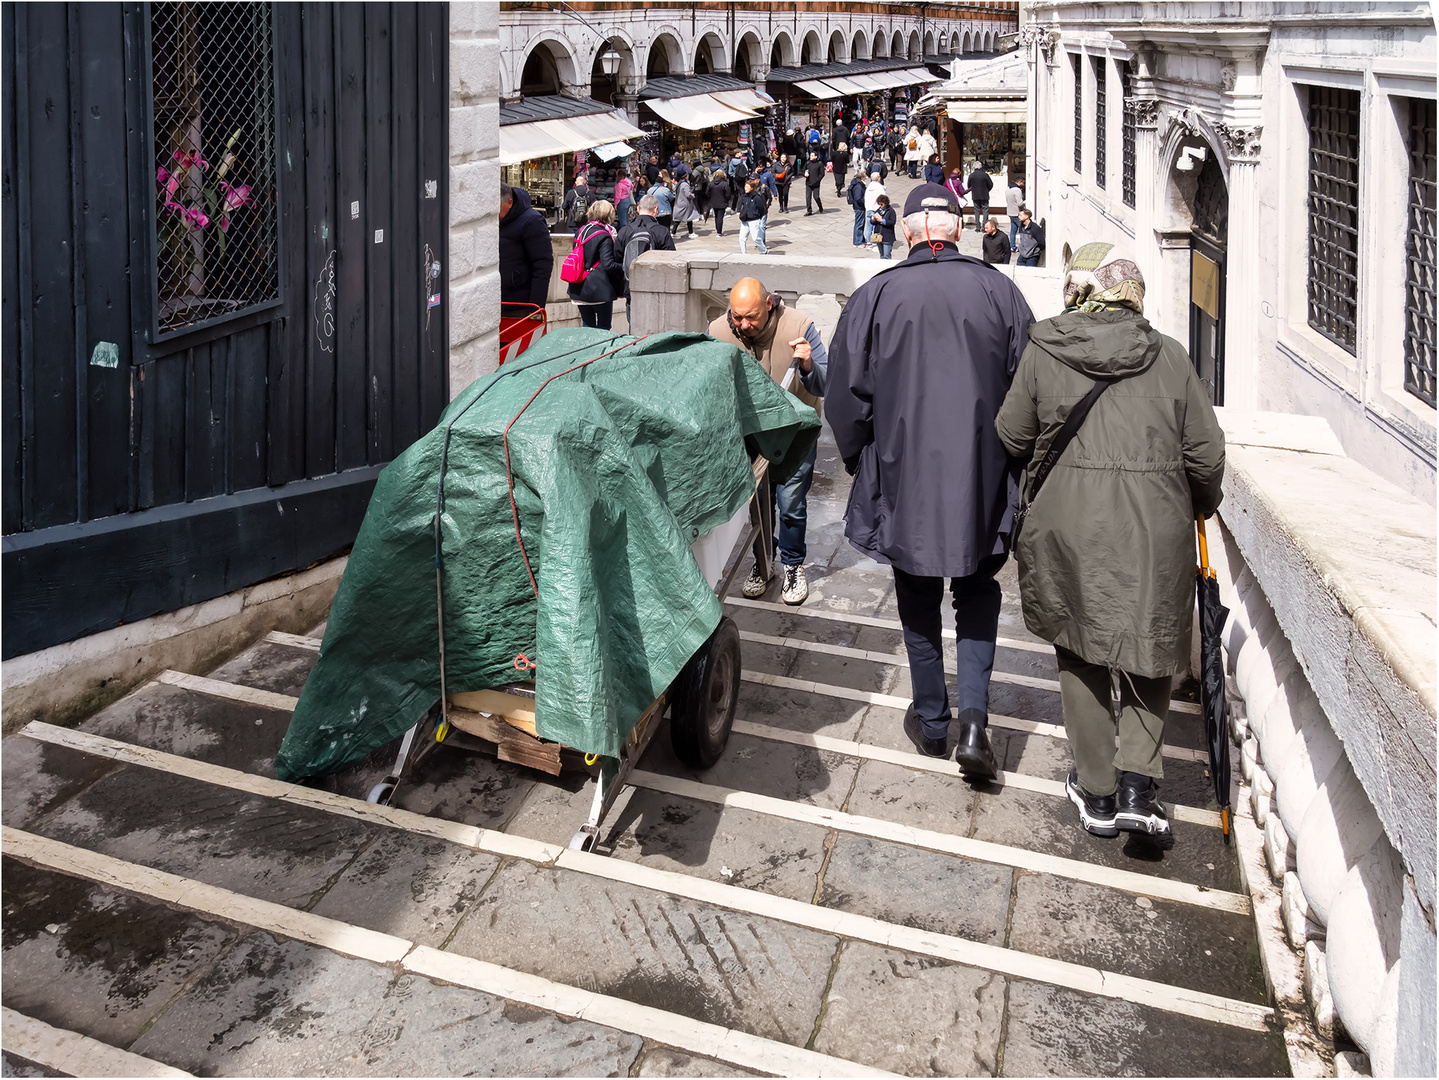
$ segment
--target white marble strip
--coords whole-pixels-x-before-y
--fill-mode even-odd
[[[282,711],[292,711],[298,701],[296,697],[172,670],[164,670],[157,677],[158,682],[210,695]]]
[[[821,735],[788,730],[736,719],[731,730],[737,733],[899,766],[915,770],[962,778],[961,770],[953,758],[935,758],[923,756],[912,751],[891,749],[875,745]],[[995,783],[999,786],[1067,798],[1063,782],[1016,772],[1002,771]],[[1221,827],[1220,814],[1204,809],[1172,804],[1166,801],[1165,805],[1171,820],[1212,827]]]
[[[0,1042],[6,1051],[60,1074],[79,1077],[188,1077],[192,1074],[65,1029],[58,1028],[7,1007],[0,1007]]]
[[[291,634],[279,631],[271,631],[266,636],[265,640],[272,643],[281,644],[313,651],[318,651],[322,643],[322,639],[308,636]]]
[[[636,769],[629,776],[631,785],[691,799],[742,809],[781,819],[1037,873],[1041,873],[1158,899],[1247,915],[1251,909],[1247,896],[1098,864],[912,826],[690,780]]]
[[[909,662],[906,653],[887,653],[874,650],[866,650],[790,637],[783,637],[740,630],[740,640],[772,646],[861,660],[882,665],[909,668]],[[1004,683],[1059,693],[1061,688],[1058,680],[994,670],[991,675],[991,681]],[[1199,705],[1190,702],[1170,701],[1170,711],[1196,715],[1202,713]],[[945,664],[945,674],[953,675],[957,673],[955,665]]]
[[[609,1026],[689,1052],[715,1058],[738,1066],[788,1076],[889,1076],[893,1074],[775,1041],[552,981],[545,978],[439,950],[328,918],[303,912],[7,827],[3,831],[4,849],[8,855],[201,913],[310,943],[347,955],[444,981],[567,1016]]]
[[[890,695],[758,672],[743,670],[741,676],[745,682],[810,693],[905,711],[910,704],[911,699]],[[990,714],[987,722],[996,727],[1065,740],[1067,736],[1064,726],[998,714]],[[1186,748],[1164,745],[1161,750],[1163,756],[1173,759],[1208,763],[1207,753]]]
[[[28,737],[234,789],[269,796],[425,835],[437,836],[485,852],[558,867],[643,888],[923,955],[1103,996],[1114,997],[1166,1011],[1253,1030],[1265,1030],[1273,1015],[1270,1008],[1097,969],[903,926],[673,872],[580,852],[518,836],[477,828],[252,775],[83,732],[32,721],[21,733]]]

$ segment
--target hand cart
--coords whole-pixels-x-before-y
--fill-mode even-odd
[[[614,758],[585,754],[539,736],[535,724],[535,684],[531,678],[493,689],[448,695],[445,705],[404,733],[393,770],[370,790],[367,801],[389,805],[398,786],[433,749],[442,744],[475,750],[493,750],[499,759],[521,764],[558,776],[566,768],[586,768],[594,775],[595,784],[589,817],[568,842],[571,850],[592,851],[605,817],[648,748],[668,708],[672,746],[677,757],[691,767],[710,768],[723,754],[732,726],[740,684],[741,664],[739,631],[733,621],[725,615],[704,645],[693,655],[671,685],[642,714]],[[752,458],[755,491],[748,504],[727,522],[694,539],[690,549],[715,594],[723,601],[751,546],[757,548],[757,569],[768,580],[776,570],[774,539],[775,487],[765,457]],[[788,391],[797,372],[792,364],[780,385]],[[521,669],[526,658],[519,657],[515,666]]]

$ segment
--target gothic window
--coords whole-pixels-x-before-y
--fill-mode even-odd
[[[1074,169],[1076,173],[1082,173],[1083,116],[1082,73],[1082,57],[1078,54],[1071,54],[1073,70],[1074,94]]]
[[[1433,408],[1436,404],[1436,103],[1432,99],[1410,99],[1407,138],[1409,156],[1408,223],[1406,250],[1406,279],[1405,388]]]
[[[158,331],[162,334],[249,310],[280,298],[274,130],[274,78],[271,4],[265,3],[158,3],[150,6],[150,42],[152,77],[151,143],[155,157],[155,263]]]
[[[1106,151],[1107,133],[1106,100],[1107,94],[1106,59],[1101,56],[1093,58],[1096,103],[1095,116],[1095,181],[1098,187],[1102,188],[1106,187],[1106,176],[1107,168]]]
[[[1351,354],[1356,354],[1358,261],[1360,94],[1357,90],[1310,86],[1307,116],[1309,135],[1308,203],[1308,256],[1307,289],[1309,326]]]
[[[1122,198],[1125,205],[1132,208],[1136,207],[1136,109],[1133,91],[1133,67],[1131,61],[1123,61],[1120,67],[1122,98]]]

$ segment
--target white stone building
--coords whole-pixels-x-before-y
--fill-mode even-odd
[[[1060,273],[1065,251],[1095,239],[1131,249],[1147,280],[1146,314],[1158,328],[1187,345],[1223,414],[1230,452],[1221,519],[1221,588],[1233,614],[1226,634],[1231,702],[1247,811],[1235,824],[1259,921],[1282,915],[1289,944],[1264,956],[1277,1004],[1312,1015],[1319,1063],[1352,1042],[1364,1053],[1334,1063],[1383,1075],[1435,1075],[1435,30],[1430,5],[1409,0],[1119,3],[1042,0],[1022,5],[1020,41],[1029,61],[1029,200],[1046,227],[1048,272]]]

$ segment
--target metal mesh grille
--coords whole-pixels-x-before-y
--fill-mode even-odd
[[[1073,75],[1074,81],[1074,169],[1076,173],[1082,173],[1082,156],[1083,106],[1082,83],[1082,57],[1077,54],[1072,54]]]
[[[1308,122],[1310,140],[1308,196],[1308,325],[1352,354],[1356,353],[1358,257],[1358,177],[1360,92],[1312,85],[1309,89]]]
[[[159,328],[164,333],[237,312],[279,297],[274,132],[272,16],[269,3],[155,3],[150,7],[156,198],[156,262]]]
[[[1095,83],[1096,108],[1095,113],[1095,180],[1098,187],[1102,188],[1106,187],[1107,159],[1106,151],[1107,133],[1107,94],[1106,61],[1104,57],[1096,57],[1092,60]]]
[[[1120,72],[1122,95],[1122,198],[1125,205],[1132,208],[1136,207],[1136,133],[1137,121],[1135,101],[1133,93],[1133,67],[1129,61],[1121,63]]]
[[[1436,104],[1434,100],[1410,99],[1408,145],[1410,159],[1406,289],[1405,388],[1434,408],[1436,403]]]

